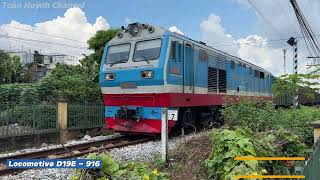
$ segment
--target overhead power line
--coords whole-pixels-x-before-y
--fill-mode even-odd
[[[66,47],[75,49],[88,50],[88,48],[84,47],[75,46],[67,44],[58,43],[46,41],[42,41],[40,40],[23,38],[11,36],[4,35],[0,35],[0,37],[6,38],[14,40],[26,41],[35,43],[40,44],[53,44],[51,45]],[[288,38],[281,38],[279,39],[261,40],[252,41],[248,42],[238,43],[226,44],[222,44],[212,45],[212,47],[219,47],[228,46],[245,45],[256,44],[266,42],[274,42],[287,41]],[[301,36],[299,37],[295,37],[298,38],[304,38]],[[316,35],[316,36],[320,36],[320,35]]]
[[[26,41],[38,43],[45,44],[49,44],[61,46],[66,47],[78,49],[89,49],[86,47],[74,46],[74,45],[59,43],[47,41],[44,41],[36,39],[31,39],[18,37],[6,35],[0,35],[0,39],[1,37],[9,39],[14,39]]]
[[[76,56],[75,55],[71,55],[70,52],[70,51],[65,50],[57,49],[50,47],[46,47],[45,49],[56,51],[56,53],[60,52],[64,54],[65,55],[72,56]],[[18,43],[29,45],[27,46],[32,46],[40,48],[44,48],[43,46],[32,44],[19,40],[13,39],[13,41],[20,42]],[[27,47],[26,48],[27,50]]]
[[[240,43],[224,44],[212,45],[212,47],[216,47],[229,46],[241,45],[246,44],[244,45],[256,44],[266,42],[278,42],[283,41],[285,42],[289,39],[287,38],[281,38],[279,39],[275,39],[265,40],[261,40],[246,42]],[[304,37],[302,36],[298,36],[300,37],[295,37],[299,39],[302,38]],[[320,35],[316,35],[316,36],[320,36]]]
[[[314,57],[319,57],[320,55],[320,46],[316,36],[313,31],[307,20],[304,15],[302,11],[295,0],[290,0],[290,2],[293,8],[299,23],[302,34],[308,50],[310,55]]]
[[[256,11],[266,22],[268,24],[269,24],[272,29],[278,33],[279,33],[281,32],[276,29],[278,28],[275,28],[275,27],[269,19],[263,14],[251,0],[247,0],[249,3]]]
[[[281,13],[287,20],[288,26],[289,24],[292,28],[292,32],[293,30],[297,37],[298,35],[299,37],[299,30],[295,24],[294,25],[292,21],[289,20],[291,19],[288,12],[286,8],[285,7],[287,6],[283,7],[283,4],[281,2],[283,1],[275,1],[279,6],[281,9]],[[286,2],[285,0],[284,2]]]
[[[35,31],[27,29],[16,27],[6,25],[5,27],[13,29],[22,30],[20,31],[25,31],[38,34],[44,35],[56,38],[67,40],[76,42],[85,43],[86,43],[86,42],[73,39],[64,37],[51,34],[43,33],[44,32]]]

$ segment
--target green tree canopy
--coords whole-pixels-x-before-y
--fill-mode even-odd
[[[0,50],[0,84],[9,83],[19,82],[21,79],[22,69],[23,71],[22,66],[20,60],[21,59],[17,56],[11,57],[9,56],[11,55],[3,50]]]
[[[105,44],[115,37],[118,31],[120,31],[120,29],[111,29],[107,30],[103,30],[97,31],[95,35],[88,40],[89,49],[92,50],[94,50],[94,53],[90,55],[92,59],[94,59],[99,65],[101,62],[101,61]]]
[[[287,74],[279,77],[275,82],[272,87],[273,93],[274,91],[275,96],[280,96],[286,94],[293,94],[301,91],[302,90],[308,95],[312,98],[312,94],[317,90],[320,83],[316,82],[315,80],[320,77],[319,75],[311,74]]]
[[[97,32],[93,37],[88,40],[89,49],[95,51],[81,60],[79,65],[75,65],[57,64],[56,68],[51,71],[51,74],[44,77],[36,84],[27,84],[31,87],[19,86],[19,84],[11,84],[7,87],[0,88],[0,95],[3,93],[4,101],[29,102],[34,97],[43,101],[55,101],[62,98],[72,101],[92,101],[101,100],[101,93],[98,81],[99,69],[105,44],[113,38],[120,29],[111,29],[106,31],[102,30]],[[11,58],[9,54],[3,51],[0,51],[0,83],[9,82],[17,82],[22,71],[20,60],[16,57]],[[33,64],[26,65],[26,71],[23,75],[26,82],[31,76]],[[13,89],[17,89],[16,93],[11,93]]]

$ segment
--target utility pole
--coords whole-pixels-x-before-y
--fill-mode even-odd
[[[161,155],[162,161],[166,163],[167,161],[168,155],[167,157],[168,151],[168,110],[167,108],[163,108],[162,110],[161,123]]]
[[[290,0],[290,2],[293,8],[295,14],[299,23],[299,24],[303,37],[305,40],[306,45],[312,49],[313,49],[313,52],[309,52],[312,57],[307,57],[309,58],[313,58],[314,60],[313,64],[307,65],[309,69],[310,68],[314,66],[316,67],[316,70],[313,72],[318,72],[318,68],[320,64],[319,59],[320,49],[320,45],[318,41],[304,15],[297,2],[297,0]],[[289,44],[292,46],[294,45]],[[315,61],[317,60],[318,62]]]
[[[297,42],[298,42],[296,38],[291,37],[287,42],[289,45],[293,47],[293,56],[294,70],[294,74],[298,74],[298,59]],[[294,95],[293,104],[294,108],[297,108],[299,104],[298,101],[298,92],[296,89]]]
[[[283,67],[284,65],[284,74],[286,74],[286,51],[288,51],[284,48],[281,50],[283,50],[283,54],[284,62]]]
[[[297,74],[298,74],[298,61],[297,54],[298,56],[297,51],[297,42],[299,41],[296,40],[293,47],[294,51],[294,73]]]

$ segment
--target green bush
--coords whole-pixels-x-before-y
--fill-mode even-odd
[[[232,128],[239,127],[249,127],[252,131],[257,132],[268,130],[275,130],[283,128],[284,129],[298,135],[304,139],[305,143],[310,147],[313,143],[312,127],[308,124],[311,122],[320,119],[320,112],[318,108],[312,107],[301,107],[297,109],[275,109],[270,103],[263,105],[248,101],[242,101],[241,103],[233,105],[226,105],[222,108],[221,113],[225,121],[226,125]]]
[[[57,124],[57,114],[56,105],[42,104],[38,105],[32,104],[25,104],[27,105],[19,104],[10,104],[6,110],[0,112],[0,119],[1,125],[6,125],[7,123],[12,124],[17,124],[20,126],[25,126],[32,127],[36,130],[38,130],[55,129]]]
[[[5,84],[0,86],[0,103],[14,102],[15,103],[34,103],[38,102],[38,93],[37,86],[34,84],[21,83],[19,84]]]
[[[89,169],[81,170],[77,170],[77,175],[71,178],[73,180],[96,179],[102,180],[113,179],[131,179],[154,180],[158,180],[169,179],[167,175],[164,173],[158,172],[158,170],[156,169],[151,169],[151,168],[148,164],[144,163],[139,163],[133,162],[125,164],[114,161],[108,154],[98,154],[92,153],[87,156],[87,159],[95,159],[102,160],[102,169],[98,171],[96,170],[87,170]]]
[[[80,104],[80,103],[77,104],[73,103],[69,103],[68,106],[68,127],[71,128],[82,128],[99,127],[103,126],[104,122],[104,113],[103,109],[104,107],[99,103],[84,103]]]
[[[229,130],[225,129],[213,130],[212,137],[212,152],[208,159],[205,162],[209,175],[209,179],[224,180],[234,180],[234,176],[239,175],[243,175],[282,174],[294,173],[293,168],[291,167],[287,167],[283,162],[275,161],[259,161],[255,160],[245,161],[235,160],[234,157],[251,156],[259,157],[272,156],[304,156],[306,150],[305,145],[301,142],[299,137],[294,135],[289,132],[281,130],[269,132],[254,133],[249,129],[242,129],[238,128],[234,130]]]

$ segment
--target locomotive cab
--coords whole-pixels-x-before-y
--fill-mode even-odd
[[[129,91],[137,93],[150,92],[154,91],[146,89],[145,85],[163,85],[163,68],[167,51],[166,46],[163,45],[167,39],[163,37],[165,30],[161,28],[150,25],[135,23],[130,25],[126,28],[122,27],[122,31],[118,32],[116,37],[111,40],[105,47],[104,53],[101,65],[100,74],[100,82],[103,94],[127,93]]]
[[[156,95],[164,92],[165,87],[164,68],[166,63],[168,51],[167,46],[169,40],[168,31],[160,27],[151,25],[137,23],[129,24],[127,28],[122,27],[122,31],[118,32],[116,37],[111,40],[106,44],[100,69],[100,84],[106,109],[106,126],[117,131],[145,133],[160,133],[161,120],[161,113],[162,107],[165,107],[164,102],[158,102],[163,98]],[[171,121],[169,127],[175,125]]]

